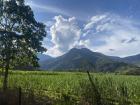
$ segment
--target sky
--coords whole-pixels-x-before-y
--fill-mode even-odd
[[[45,54],[55,57],[60,56],[66,53],[71,49],[75,47],[78,48],[88,48],[93,51],[102,53],[106,55],[124,57],[133,55],[140,54],[140,0],[25,0],[26,5],[30,5],[30,6],[34,12],[35,17],[37,21],[42,22],[46,25],[47,36],[45,37],[43,42],[43,46],[47,48],[48,50]]]

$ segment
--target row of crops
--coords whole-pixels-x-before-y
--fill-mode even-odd
[[[81,102],[84,103],[84,105],[87,101],[90,105],[90,103],[97,103],[94,101],[102,101],[100,102],[105,104],[103,105],[139,105],[140,103],[140,77],[138,76],[129,76],[123,75],[109,74],[97,73],[95,74],[91,73],[92,81],[93,82],[95,86],[93,87],[90,82],[87,73],[71,72],[53,72],[33,71],[28,72],[26,71],[10,71],[9,80],[9,87],[11,88],[18,87],[22,87],[22,90],[26,91],[27,90],[33,90],[37,95],[39,92],[43,95],[49,96],[51,99],[56,100],[62,100],[70,104],[71,105],[76,105]],[[2,75],[0,81],[0,85],[2,88]],[[82,102],[83,100],[86,102]],[[66,103],[63,104],[66,105]]]

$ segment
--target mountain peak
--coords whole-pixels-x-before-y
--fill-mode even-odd
[[[85,71],[83,70],[100,71],[111,71],[109,72],[115,71],[122,68],[127,67],[128,67],[128,65],[124,63],[116,62],[110,59],[109,57],[102,54],[101,53],[93,52],[87,48],[72,48],[69,52],[61,56],[44,63],[45,64],[41,67],[43,68],[51,70],[81,70]]]
[[[75,48],[79,49],[86,48],[86,46],[82,45],[78,45],[73,48]]]
[[[91,50],[85,47],[83,48],[73,48],[69,51],[77,51],[75,50],[81,51],[85,51],[83,50],[87,51],[85,50],[90,51],[91,51]]]
[[[91,54],[95,52],[93,52],[87,48],[72,48],[69,52],[64,55],[70,55],[73,54],[71,55],[75,54],[73,55],[78,54]]]

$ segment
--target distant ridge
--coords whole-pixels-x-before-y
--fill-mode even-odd
[[[134,65],[128,64],[124,62],[120,62],[116,61],[113,59],[115,57],[110,57],[100,53],[94,52],[86,48],[80,48],[82,49],[77,48],[73,48],[67,53],[59,57],[50,59],[47,60],[42,63],[41,64],[41,69],[48,70],[64,70],[62,71],[69,70],[82,71],[87,70],[99,72],[112,72],[122,70],[130,69],[134,69],[135,67]]]
[[[37,56],[39,58],[39,62],[41,62],[54,58],[50,56],[45,54],[38,53]]]
[[[118,57],[110,57],[112,60],[120,62],[124,62],[129,64],[133,64],[139,67],[140,67],[140,54],[138,54],[136,55],[130,56],[122,58]]]

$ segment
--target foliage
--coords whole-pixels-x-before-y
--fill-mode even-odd
[[[56,105],[68,105],[65,103],[69,103],[71,105],[79,105],[77,104],[84,105],[81,103],[88,103],[92,102],[92,97],[96,98],[94,95],[94,91],[93,91],[87,75],[87,73],[71,72],[55,72],[35,71],[10,71],[9,82],[9,84],[10,88],[17,87],[21,86],[24,91],[33,90],[36,94],[40,93],[41,90],[44,95],[45,95],[54,100],[57,104],[53,104]],[[129,103],[125,105],[129,105],[130,102],[131,104],[132,105],[139,105],[140,101],[140,92],[139,94],[140,88],[140,78],[139,76],[135,76],[119,75],[113,74],[91,73],[92,79],[95,85],[95,87],[98,91],[101,96],[101,102],[108,105],[112,105],[122,103],[126,101]],[[126,99],[125,97],[127,97],[127,101]]]
[[[25,5],[24,4],[24,0],[12,0],[6,1],[4,0],[1,8],[2,8],[0,12],[1,13],[0,18],[0,46],[1,48],[0,53],[0,57],[3,57],[4,61],[9,55],[9,60],[10,58],[11,62],[9,62],[15,66],[15,64],[18,64],[22,62],[26,62],[27,64],[27,60],[28,58],[28,63],[32,64],[36,64],[36,62],[34,61],[33,63],[33,60],[37,60],[36,59],[36,52],[41,52],[45,50],[41,45],[42,44],[41,42],[46,35],[45,28],[45,26],[41,23],[37,22],[34,17],[34,15],[30,7]],[[31,60],[29,60],[30,58]],[[19,63],[16,63],[17,62]]]
[[[0,3],[0,46],[0,53],[1,65],[4,69],[5,67],[5,77],[4,84],[6,88],[6,84],[8,75],[8,70],[10,67],[14,67],[23,65],[35,66],[39,66],[38,63],[38,59],[36,55],[37,52],[42,52],[46,50],[44,49],[46,48],[42,47],[42,43],[43,37],[47,36],[46,35],[45,26],[43,23],[38,22],[35,20],[33,12],[30,7],[24,4],[24,0],[1,0]]]

